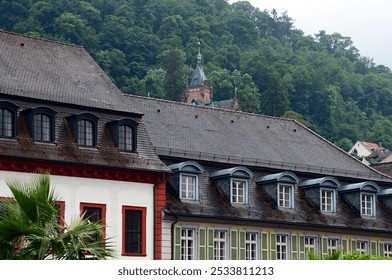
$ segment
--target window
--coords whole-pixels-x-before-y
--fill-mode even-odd
[[[84,119],[78,121],[78,145],[81,146],[95,146],[95,127],[93,122],[89,120]]]
[[[361,215],[364,216],[373,216],[375,215],[374,202],[374,195],[372,194],[361,193]]]
[[[196,229],[182,228],[181,231],[181,260],[194,260],[195,258],[195,247],[196,241],[195,243],[196,233]]]
[[[56,201],[56,205],[58,208],[58,226],[59,224],[62,228],[64,226],[65,216],[65,201]]]
[[[226,260],[227,258],[227,231],[221,230],[215,230],[214,233],[214,240],[213,238],[214,244],[214,260]]]
[[[279,184],[278,189],[278,206],[284,208],[293,208],[293,185]]]
[[[243,204],[247,204],[247,181],[245,180],[232,179],[231,182],[231,203]]]
[[[101,222],[104,227],[104,231],[105,231],[106,219],[106,206],[105,204],[85,203],[81,203],[80,205],[81,213],[83,216],[83,218],[88,220],[91,222]],[[103,236],[97,236],[96,235],[95,240],[103,239],[105,237]]]
[[[3,101],[4,102],[0,102],[0,137],[5,138],[11,138],[15,137],[16,125],[16,116],[18,108],[15,104],[9,102]]]
[[[256,233],[250,232],[246,232],[245,237],[245,242],[246,256],[246,260],[257,260],[258,258],[258,253],[257,255],[258,249],[258,245],[257,247],[258,241],[258,234]]]
[[[33,127],[34,133],[34,137],[33,137],[35,141],[50,142],[51,140],[51,119],[48,115],[42,114],[37,114],[33,116],[34,120],[34,124]]]
[[[288,237],[287,235],[283,235],[277,234],[276,237],[276,242],[277,256],[277,260],[287,260],[288,258]]]
[[[321,211],[326,212],[335,212],[335,191],[333,190],[325,189],[321,189]]]
[[[366,241],[357,241],[357,248],[356,248],[358,252],[362,254],[367,253],[368,253],[369,245],[368,247],[368,242]]]
[[[196,192],[197,180],[197,176],[195,175],[181,174],[180,177],[181,178],[180,181],[181,181],[180,186],[180,198],[183,199],[196,200]]]
[[[13,137],[13,130],[14,120],[12,112],[10,110],[1,108],[0,111],[0,137]]]
[[[327,245],[327,250],[329,254],[331,254],[337,252],[339,249],[339,240],[337,239],[332,238],[328,238]]]
[[[384,246],[384,256],[388,257],[392,257],[392,243],[385,243]]]
[[[123,216],[122,218],[123,222],[123,236],[122,251],[122,255],[131,256],[146,256],[146,208],[140,207],[123,206],[122,212]]]
[[[304,243],[305,241],[305,253],[308,257],[309,252],[315,253],[317,250],[317,241],[316,237],[313,237],[305,236]]]
[[[132,151],[134,150],[133,145],[133,128],[128,125],[122,125],[120,126],[119,127],[119,149],[125,151]]]

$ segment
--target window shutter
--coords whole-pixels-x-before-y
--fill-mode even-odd
[[[351,241],[351,253],[354,254],[357,250],[357,240],[353,239]]]
[[[377,242],[375,241],[371,241],[370,244],[370,254],[373,255],[377,255]]]
[[[321,247],[321,255],[322,259],[327,259],[329,255],[328,250],[328,238],[326,237],[321,237],[321,243],[320,241]]]
[[[301,260],[305,260],[306,255],[305,254],[305,236],[303,235],[299,235],[299,259]]]
[[[199,260],[206,260],[206,229],[204,228],[199,228],[199,237],[198,235],[199,243]]]
[[[180,260],[181,258],[181,227],[177,226],[175,226],[174,229],[174,260]]]
[[[241,260],[245,260],[246,258],[246,254],[245,237],[245,231],[240,230],[239,233],[239,259]]]
[[[291,255],[291,259],[294,260],[298,260],[299,256],[298,247],[298,236],[296,234],[292,234],[291,237],[291,248],[292,250]]]
[[[347,254],[348,252],[348,241],[347,239],[343,239],[342,237],[341,242],[341,250],[342,254]]]
[[[379,249],[379,254],[380,256],[384,256],[384,242],[380,242],[378,243],[379,247],[378,245]]]
[[[270,259],[269,258],[268,252],[269,250],[268,243],[269,245],[268,234],[267,232],[262,232],[261,235],[261,259],[266,260]]]
[[[207,232],[207,259],[209,260],[213,260],[214,258],[214,229],[208,229]]]
[[[276,249],[277,251],[276,244],[276,235],[275,233],[271,233],[270,236],[270,252],[271,260],[276,260],[277,258],[277,254]]]
[[[236,230],[231,230],[230,235],[230,256],[231,260],[237,260],[238,258],[238,231]]]

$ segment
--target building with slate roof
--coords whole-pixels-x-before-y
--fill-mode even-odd
[[[333,251],[340,250],[345,253],[360,252],[388,256],[392,256],[392,178],[364,164],[306,127],[294,120],[252,114],[129,95],[127,103],[137,106],[145,114],[143,118],[152,141],[161,160],[170,167],[173,173],[167,181],[167,205],[164,209],[162,255],[164,259],[304,259],[311,250],[324,259]]]
[[[10,193],[4,180],[15,177],[20,178],[30,177],[32,172],[43,170],[50,172],[51,180],[60,199],[63,217],[66,223],[71,221],[72,217],[85,211],[93,220],[102,220],[105,224],[105,234],[111,238],[117,258],[138,259],[161,259],[161,210],[165,205],[165,175],[171,172],[155,153],[140,111],[136,105],[125,104],[123,95],[82,47],[31,38],[1,31],[0,38],[0,198],[8,197]]]

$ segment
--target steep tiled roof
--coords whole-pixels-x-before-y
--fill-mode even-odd
[[[9,101],[16,105],[19,109],[17,113],[17,133],[14,139],[0,138],[0,153],[2,157],[88,165],[154,171],[170,171],[157,156],[142,119],[142,114],[132,103],[126,104],[123,95],[108,77],[83,48],[77,46],[69,45],[27,37],[21,35],[0,31],[0,101]],[[55,140],[50,143],[35,143],[31,136],[31,132],[23,112],[41,106],[48,107],[56,112],[55,125]],[[88,112],[98,117],[97,137],[98,141],[96,148],[79,148],[77,144],[66,119],[70,116]],[[131,119],[138,124],[137,131],[137,153],[121,153],[116,146],[114,138],[108,127],[109,123],[124,118]]]
[[[0,52],[1,56],[0,79],[0,93],[27,97],[105,109],[110,109],[127,112],[140,113],[138,109],[131,104],[123,104],[120,91],[110,80],[85,49],[81,47],[37,39],[11,33],[0,31]]]
[[[127,103],[135,105],[145,114],[144,119],[151,138],[159,155],[172,157],[219,162],[247,166],[255,166],[276,169],[310,173],[370,180],[391,181],[390,177],[386,176],[363,164],[336,146],[296,121],[287,119],[270,117],[259,115],[191,105],[168,101],[129,95]]]

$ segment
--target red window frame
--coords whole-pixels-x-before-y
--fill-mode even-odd
[[[90,203],[85,202],[81,202],[80,205],[80,213],[81,217],[83,215],[85,211],[84,208],[97,208],[101,210],[101,218],[100,220],[103,226],[103,230],[102,239],[104,239],[106,235],[106,204]]]
[[[59,214],[58,225],[61,225],[59,226],[64,227],[65,221],[65,201],[56,201],[56,204],[59,208]]]
[[[122,206],[122,256],[146,256],[146,222],[147,208],[143,207],[127,206]],[[128,211],[136,211],[140,212],[140,252],[138,253],[134,253],[126,252],[126,212]]]

